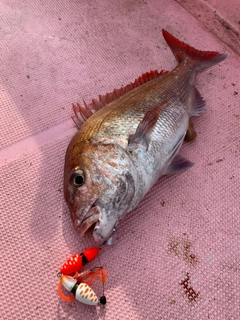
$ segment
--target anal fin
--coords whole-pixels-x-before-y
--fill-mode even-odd
[[[206,106],[206,102],[204,98],[201,95],[197,88],[194,87],[195,97],[195,103],[192,111],[191,116],[198,116],[202,113],[206,111],[204,108]]]

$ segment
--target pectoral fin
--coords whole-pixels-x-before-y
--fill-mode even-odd
[[[145,115],[139,124],[134,135],[130,136],[129,139],[128,145],[130,147],[137,144],[143,143],[146,145],[146,149],[148,149],[151,137],[151,134],[156,124],[160,114],[163,108],[166,104],[166,101],[164,101],[150,109]]]

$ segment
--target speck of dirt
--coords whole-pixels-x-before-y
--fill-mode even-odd
[[[198,263],[199,261],[197,256],[194,252],[192,245],[188,238],[188,237],[185,233],[181,236],[177,237],[175,236],[170,238],[168,242],[168,252],[173,254],[177,257],[181,259],[189,265],[195,267]]]
[[[160,200],[160,204],[162,205],[163,208],[165,205],[165,201],[163,200],[161,202]]]
[[[234,95],[238,95],[238,91],[234,91]]]
[[[175,305],[176,304],[176,300],[174,299],[173,299],[168,303],[171,305]]]
[[[189,273],[187,273],[184,279],[178,284],[183,287],[184,291],[184,293],[186,296],[189,302],[196,302],[197,298],[198,299],[200,292],[196,292],[191,285],[190,277]]]

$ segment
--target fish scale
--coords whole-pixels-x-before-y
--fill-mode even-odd
[[[191,167],[194,164],[179,154],[179,150],[186,135],[191,138],[189,132],[194,139],[196,135],[190,120],[191,116],[199,115],[204,111],[205,101],[193,84],[195,76],[197,71],[214,65],[224,60],[227,55],[212,51],[200,51],[179,40],[163,29],[163,36],[177,59],[178,64],[171,72],[163,71],[159,72],[155,70],[144,74],[132,83],[124,87],[93,100],[91,104],[73,105],[75,116],[74,121],[79,129],[70,142],[65,157],[64,180],[64,195],[69,208],[74,227],[82,238],[88,233],[92,233],[94,240],[101,244],[108,240],[120,220],[129,212],[133,210],[158,179],[163,175],[183,171]]]

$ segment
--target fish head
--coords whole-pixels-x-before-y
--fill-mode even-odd
[[[74,148],[68,148],[65,160],[64,185],[64,195],[69,208],[74,228],[82,239],[87,233],[91,232],[95,241],[100,244],[108,240],[122,216],[131,210],[135,194],[136,178],[136,174],[135,169],[126,152],[118,146],[113,144],[94,144],[87,147],[81,152],[74,152]]]

